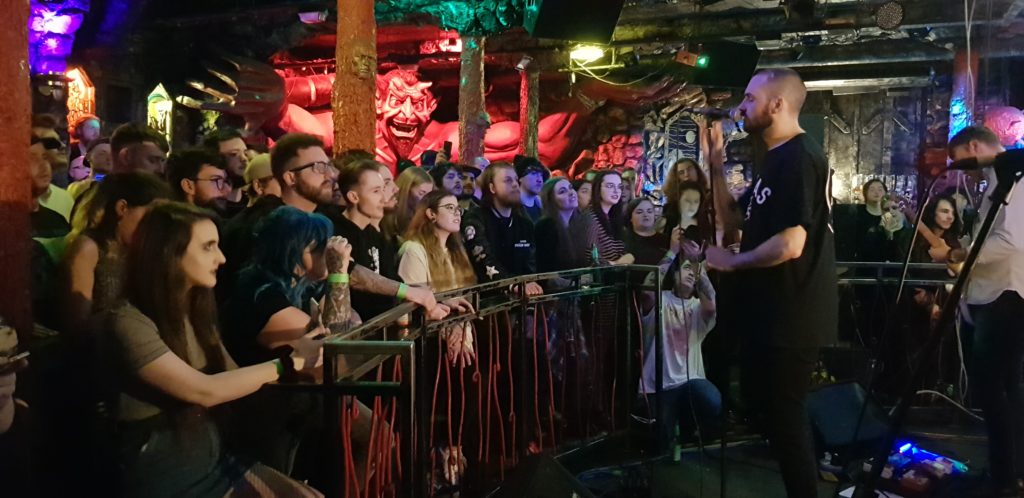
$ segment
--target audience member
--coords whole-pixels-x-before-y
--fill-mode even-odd
[[[113,165],[112,172],[128,172],[141,170],[163,176],[166,162],[167,153],[169,149],[166,139],[157,131],[147,126],[135,123],[127,123],[115,129],[110,139],[111,151]]]
[[[244,177],[248,161],[246,154],[248,148],[240,131],[233,128],[217,128],[204,136],[202,144],[204,148],[223,157],[224,163],[224,170],[233,187],[227,196],[223,212],[230,216],[241,211],[247,204],[243,194],[243,189],[248,183]]]
[[[44,149],[37,139],[33,139],[34,143],[30,146],[29,169],[31,184],[32,207],[31,214],[31,237],[41,239],[64,237],[70,230],[67,216],[44,205],[43,199],[46,194],[55,190],[62,192],[67,195],[63,190],[51,186],[52,175],[49,164],[44,156]]]
[[[843,235],[854,237],[854,257],[856,261],[888,261],[895,258],[896,254],[894,240],[895,234],[903,228],[904,217],[898,209],[894,209],[888,195],[888,189],[880,179],[875,178],[867,181],[861,188],[865,204],[858,206],[856,213],[855,233]]]
[[[521,211],[521,201],[518,178],[514,166],[505,162],[494,162],[484,171],[480,180],[482,192],[481,206],[468,211],[463,218],[462,229],[463,239],[478,279],[482,282],[535,273],[536,267],[533,223]],[[538,284],[530,281],[525,288],[528,295],[540,295],[543,291]]]
[[[591,264],[590,256],[591,248],[587,240],[589,229],[586,216],[579,211],[578,195],[569,181],[564,178],[552,178],[544,182],[540,196],[544,214],[535,225],[535,237],[538,254],[546,255],[537,259],[537,271],[542,272],[559,271],[587,267]]]
[[[537,159],[532,157],[516,156],[515,163],[515,168],[519,183],[522,209],[532,222],[539,220],[543,213],[540,197],[540,193],[544,183],[550,175],[547,169]]]
[[[206,149],[196,148],[173,152],[167,160],[167,180],[179,200],[194,205],[221,213],[225,210],[228,197],[232,190],[231,180],[226,172],[223,157]]]
[[[477,181],[482,172],[482,170],[474,165],[462,164],[460,166],[462,173],[461,177],[462,183],[462,194],[460,197],[460,206],[467,209],[472,204],[478,204],[481,194],[478,182]]]
[[[126,258],[125,304],[111,312],[108,332],[100,336],[98,365],[105,369],[101,389],[107,394],[118,431],[116,438],[120,487],[118,495],[155,497],[253,495],[261,492],[279,496],[322,496],[318,492],[262,465],[249,466],[223,453],[220,433],[207,409],[249,395],[265,385],[297,370],[314,367],[319,361],[321,342],[304,337],[291,343],[293,350],[289,356],[237,369],[219,340],[213,295],[217,269],[225,260],[218,248],[218,232],[211,212],[180,203],[167,203],[155,207],[140,221]]]
[[[0,481],[3,485],[5,496],[19,497],[24,496],[38,496],[39,490],[34,485],[32,463],[34,455],[30,455],[34,448],[29,425],[31,413],[27,404],[15,396],[17,384],[17,373],[28,367],[28,359],[20,358],[17,333],[0,318]]]
[[[76,121],[69,130],[69,134],[71,138],[71,145],[69,159],[72,161],[78,157],[86,156],[88,152],[88,148],[92,142],[100,138],[101,134],[101,122],[97,116],[90,114],[85,114]]]
[[[655,230],[657,219],[653,203],[647,198],[636,198],[626,204],[624,218],[630,221],[623,237],[627,252],[634,255],[636,264],[649,265],[668,266],[676,257],[680,250],[682,230],[672,230],[671,237],[662,232]]]
[[[650,396],[656,408],[657,441],[662,452],[670,447],[675,439],[675,429],[678,424],[680,438],[687,439],[696,431],[701,437],[717,431],[722,407],[721,394],[705,376],[701,344],[715,326],[716,318],[715,291],[706,273],[700,267],[680,257],[673,261],[663,280],[661,295],[661,393],[656,386],[657,350],[654,318],[656,314],[652,308],[645,320],[644,354],[641,393]]]
[[[124,254],[140,221],[158,199],[169,199],[172,191],[161,179],[149,173],[135,172],[112,175],[97,185],[95,196],[90,199],[86,219],[92,221],[71,240],[61,262],[63,282],[61,286],[63,331],[71,333],[85,332],[92,323],[90,318],[115,307],[122,294],[122,284],[124,277]]]
[[[590,181],[585,179],[577,179],[572,182],[574,188],[577,193],[578,201],[581,209],[585,209],[590,206],[592,197],[592,185]]]
[[[81,181],[90,176],[90,169],[83,154],[71,160],[68,171],[68,179],[72,182],[69,186]]]
[[[457,197],[462,195],[463,187],[461,175],[461,171],[458,165],[446,162],[437,165],[431,169],[429,173],[432,179],[436,189],[446,192]]]
[[[112,161],[110,145],[110,140],[107,138],[99,138],[89,143],[84,157],[85,165],[88,169],[88,174],[86,178],[74,182],[69,185],[67,190],[72,199],[77,201],[94,181],[101,180],[112,171]]]
[[[243,176],[246,186],[246,194],[248,198],[248,202],[246,207],[251,207],[261,198],[267,196],[281,197],[281,189],[280,184],[273,174],[271,163],[271,157],[269,153],[262,153],[254,156],[247,164]]]
[[[49,114],[38,114],[33,117],[32,128],[32,135],[39,140],[44,149],[44,157],[50,165],[52,177],[51,181],[54,186],[64,189],[69,185],[69,159],[66,145],[57,130],[58,124],[57,118]]]
[[[949,251],[961,248],[958,238],[962,230],[962,223],[953,198],[942,196],[932,198],[924,208],[922,223],[931,236],[925,233],[920,233],[911,251],[911,262],[928,263],[947,263]]]
[[[348,268],[351,248],[342,237],[330,237],[333,228],[329,220],[321,215],[308,213],[283,205],[261,220],[256,229],[252,260],[237,278],[231,295],[221,308],[221,320],[224,343],[231,356],[242,366],[254,365],[275,359],[275,349],[303,339],[308,333],[342,332],[359,320],[351,314]],[[315,401],[305,394],[263,391],[243,400],[235,408],[244,413],[232,428],[234,447],[243,454],[286,474],[292,473],[296,452],[307,430],[319,422]],[[325,299],[323,315],[311,316],[308,303],[324,280],[329,280],[329,291]]]
[[[592,243],[592,258],[595,263],[606,264],[631,264],[634,260],[634,256],[627,253],[622,237],[623,225],[623,205],[621,201],[622,182],[619,173],[613,170],[605,170],[598,173],[591,182],[593,193],[591,204],[587,210],[591,223],[592,234],[589,239]]]
[[[385,182],[380,172],[381,164],[373,160],[362,160],[350,164],[339,178],[338,184],[345,198],[347,207],[340,218],[335,221],[334,233],[345,238],[352,244],[352,258],[353,262],[390,281],[398,280],[397,262],[397,247],[392,240],[380,231],[380,224],[384,217],[386,197]],[[407,299],[425,305],[429,312],[439,316],[447,315],[447,306],[436,306],[432,291],[422,288],[410,287],[402,283],[395,292],[382,292],[356,288],[352,293],[352,306],[361,317],[368,320],[392,308],[396,297],[400,300]]]
[[[637,181],[637,175],[635,170],[631,168],[624,168],[621,173],[622,183],[622,203],[627,204],[635,198],[636,185]]]
[[[419,202],[424,196],[435,188],[432,178],[424,169],[417,167],[407,169],[401,172],[395,182],[398,188],[397,203],[393,211],[387,217],[382,224],[383,230],[387,237],[398,241],[405,232]]]

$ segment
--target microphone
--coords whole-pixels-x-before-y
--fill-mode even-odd
[[[703,107],[701,108],[683,108],[684,111],[714,119],[732,120],[737,121],[738,114],[739,114],[737,109],[723,109],[707,107]]]
[[[1013,149],[1005,151],[994,156],[985,156],[968,158],[952,162],[948,167],[949,170],[970,171],[979,170],[991,166],[999,167],[1001,164],[1005,164],[1009,162],[1017,162],[1024,161],[1024,149]]]

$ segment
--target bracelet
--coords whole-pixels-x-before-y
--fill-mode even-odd
[[[396,296],[399,300],[404,301],[407,295],[408,287],[405,283],[400,283]]]
[[[285,372],[285,368],[283,363],[280,359],[276,359],[271,362],[275,365],[277,373],[279,379],[283,377]]]
[[[339,284],[345,284],[349,283],[349,274],[345,273],[332,273],[328,275],[327,280],[330,284],[338,285]]]

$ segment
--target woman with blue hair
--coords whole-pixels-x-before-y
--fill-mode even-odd
[[[351,250],[349,243],[342,237],[329,237],[333,229],[330,221],[322,215],[308,213],[285,205],[274,210],[256,226],[251,264],[241,271],[221,312],[224,345],[240,365],[256,364],[279,356],[273,350],[306,336],[342,331],[358,321],[350,305],[348,270]],[[289,475],[299,442],[316,418],[317,407],[314,398],[302,395],[272,391],[263,392],[242,401],[236,439],[241,452]],[[323,295],[323,283],[326,279],[327,285],[323,316],[311,316],[308,301]]]

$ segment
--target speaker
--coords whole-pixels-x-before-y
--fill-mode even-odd
[[[611,41],[612,35],[622,10],[625,0],[527,0],[524,15],[524,25],[529,33],[534,37],[606,44]]]
[[[691,83],[702,86],[732,88],[745,88],[756,69],[760,58],[760,51],[754,44],[730,42],[711,42],[700,45],[699,55],[707,58],[707,63],[705,67],[700,67],[692,69]]]
[[[861,386],[855,382],[846,382],[822,387],[810,393],[807,400],[807,408],[816,441],[820,451],[840,452],[848,459],[855,455],[871,449],[873,444],[878,443],[884,438],[888,430],[887,416],[882,408],[869,397]],[[858,431],[858,419],[865,401],[867,406]]]
[[[526,458],[513,470],[493,493],[488,494],[488,498],[518,498],[522,497],[541,498],[594,498],[593,494],[550,455],[543,454]]]

